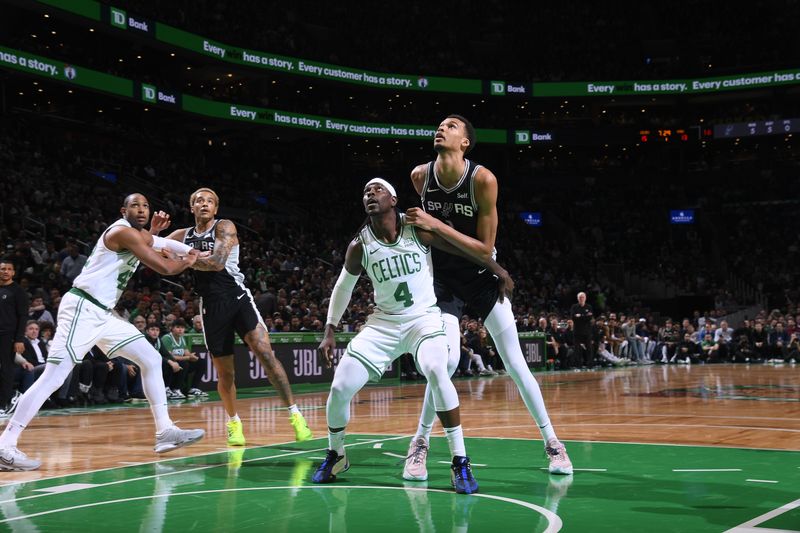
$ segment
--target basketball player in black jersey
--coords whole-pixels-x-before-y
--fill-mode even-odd
[[[498,223],[497,202],[498,190],[497,177],[488,169],[464,157],[476,144],[475,130],[470,122],[460,115],[449,115],[437,128],[433,147],[437,154],[436,160],[418,166],[411,172],[411,180],[421,199],[422,207],[408,209],[407,222],[435,233],[460,248],[465,248],[484,257],[494,257]],[[459,340],[459,321],[465,305],[482,318],[509,373],[518,387],[528,409],[537,422],[544,441],[550,472],[556,474],[572,474],[573,469],[564,446],[557,438],[551,424],[538,383],[534,380],[522,353],[510,300],[501,298],[496,277],[465,259],[436,249],[433,253],[434,287],[451,348],[449,369],[452,375],[457,365]],[[411,443],[404,473],[406,479],[421,479],[432,425],[434,420],[430,391],[427,389],[418,431]]]
[[[195,218],[195,227],[175,230],[168,238],[181,241],[200,251],[210,251],[212,255],[194,263],[196,289],[201,297],[201,314],[205,341],[218,375],[218,390],[229,419],[227,425],[229,446],[242,446],[246,444],[241,422],[236,409],[235,367],[233,355],[234,333],[238,333],[257,357],[266,371],[269,379],[290,411],[290,422],[294,428],[297,441],[311,440],[312,434],[295,403],[285,370],[271,348],[268,332],[256,308],[251,294],[244,284],[244,277],[238,268],[239,243],[235,225],[229,220],[215,218],[218,211],[219,201],[217,194],[209,188],[200,188],[190,196],[190,208]]]

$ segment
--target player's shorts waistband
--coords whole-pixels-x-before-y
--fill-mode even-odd
[[[110,309],[101,303],[87,292],[80,289],[76,287],[72,287],[68,292],[76,295],[87,300],[97,306],[106,311],[110,311]]]

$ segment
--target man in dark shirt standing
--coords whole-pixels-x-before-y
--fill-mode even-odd
[[[579,360],[583,367],[591,367],[593,363],[594,352],[593,347],[591,321],[593,317],[592,306],[586,303],[586,294],[580,291],[577,296],[578,303],[571,306],[570,313],[570,317],[574,323],[575,350]]]
[[[9,259],[0,259],[0,409],[8,410],[13,396],[13,384],[16,370],[15,359],[15,354],[24,352],[25,348],[23,342],[26,322],[28,318],[29,299],[25,292],[13,279],[15,275],[15,266]]]

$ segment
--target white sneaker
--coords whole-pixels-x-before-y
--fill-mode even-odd
[[[564,444],[555,439],[551,439],[547,444],[545,448],[546,454],[549,460],[549,472],[552,474],[556,474],[569,475],[573,474],[573,466],[568,456]]]
[[[209,395],[206,392],[196,388],[192,388],[187,392],[188,396],[208,397],[207,396]]]
[[[429,447],[428,443],[424,437],[419,437],[411,441],[405,463],[403,474],[403,479],[411,481],[426,481],[428,477],[426,462]]]
[[[175,397],[174,396],[172,389],[168,388],[165,389],[167,399],[171,399]]]
[[[41,465],[41,461],[28,458],[27,455],[22,452],[15,447],[10,447],[0,450],[0,470],[5,471],[26,471],[37,470]]]
[[[201,429],[182,430],[176,426],[172,427],[160,433],[156,433],[156,443],[154,449],[155,453],[165,453],[194,443],[202,439],[205,435],[205,431]]]
[[[184,399],[187,397],[179,390],[181,389],[171,389],[172,393],[171,399]]]

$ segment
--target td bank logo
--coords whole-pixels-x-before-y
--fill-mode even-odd
[[[142,100],[149,102],[155,103],[157,94],[155,86],[146,84],[142,84]]]
[[[125,11],[117,8],[111,7],[110,10],[110,21],[111,25],[121,29],[127,29],[127,17]]]
[[[497,95],[501,96],[506,94],[506,85],[504,81],[490,81],[490,95]]]
[[[514,136],[515,144],[530,144],[530,132],[525,130],[516,130]]]

